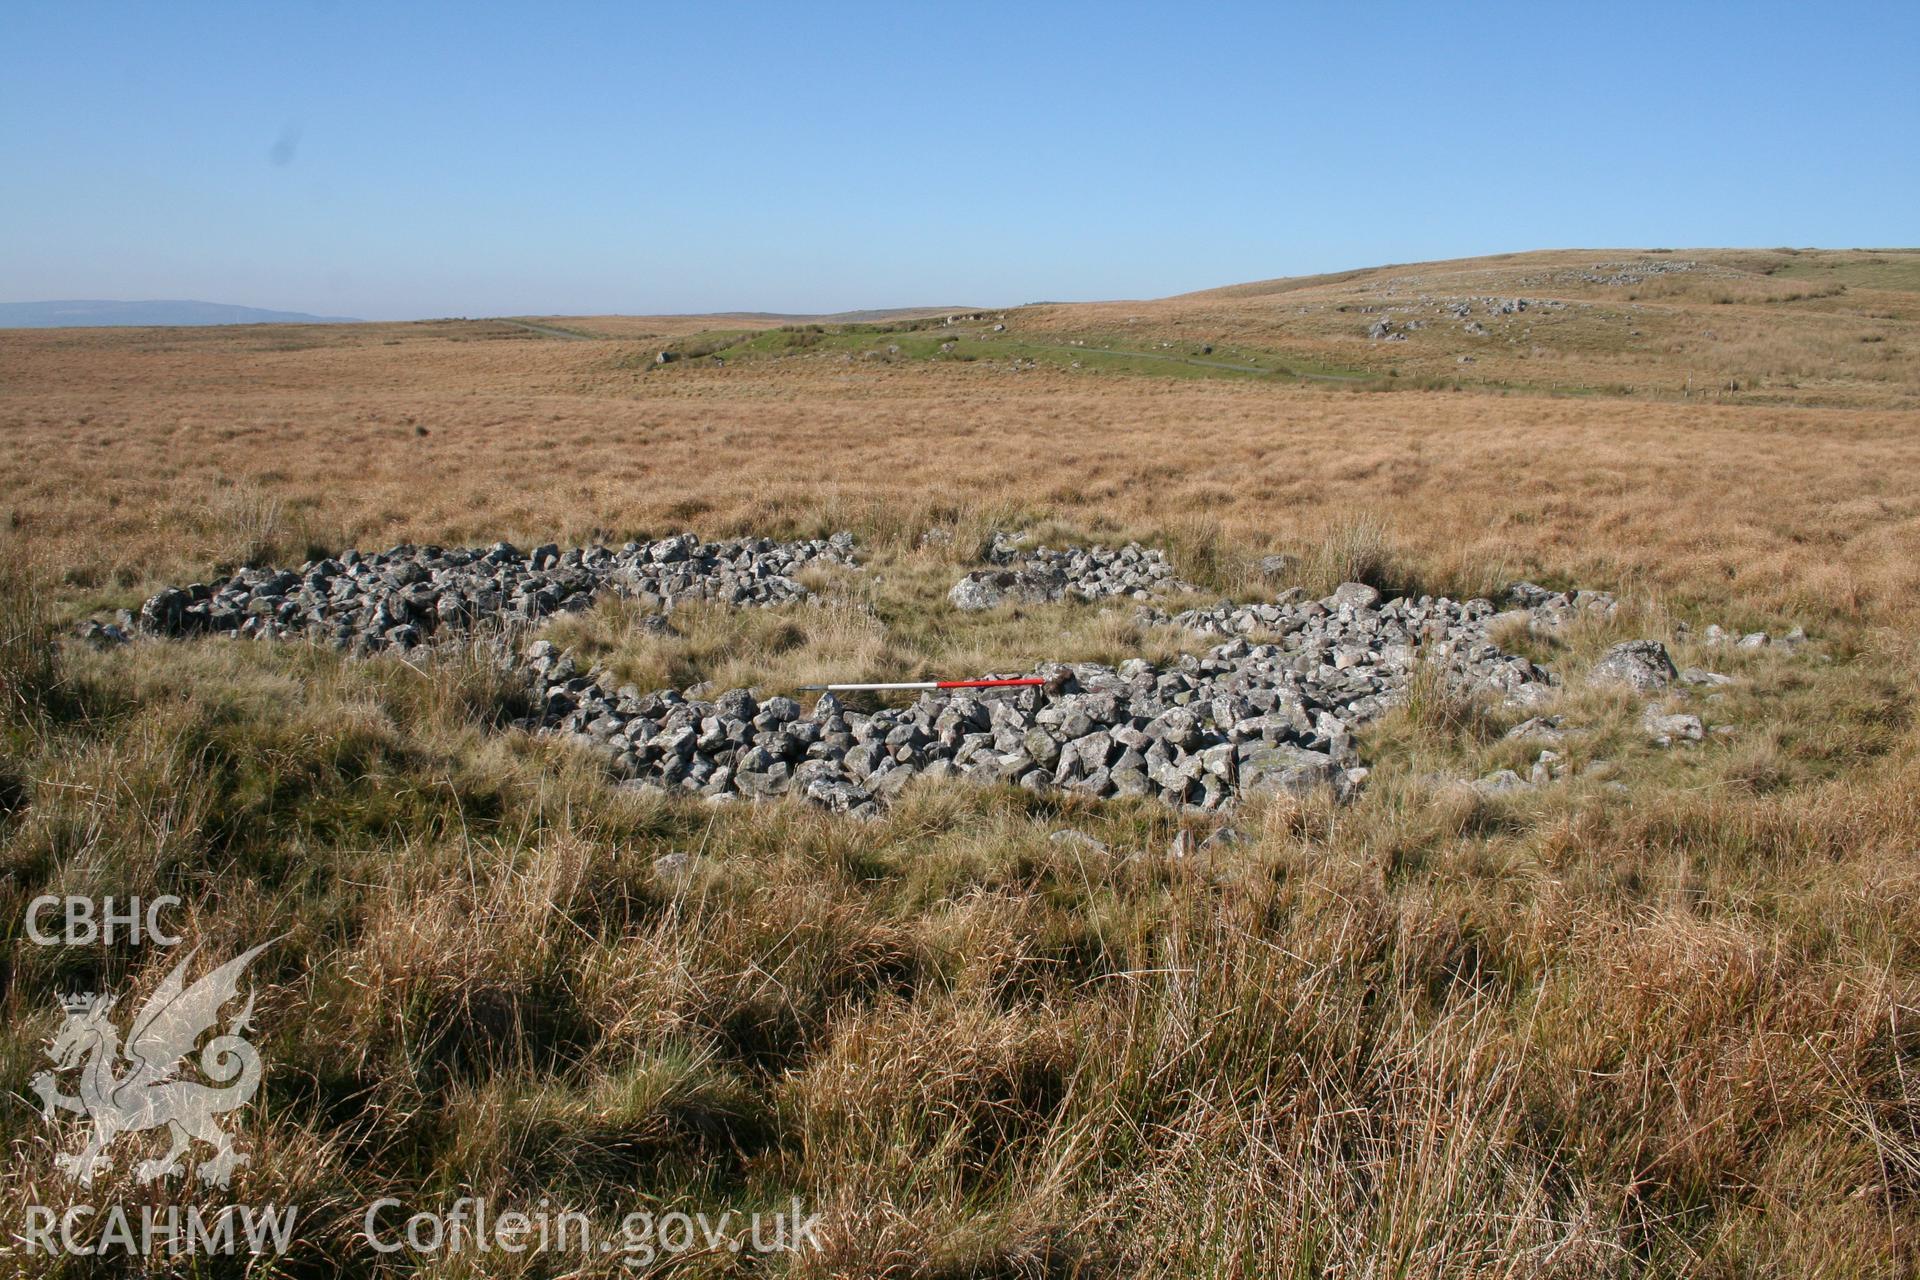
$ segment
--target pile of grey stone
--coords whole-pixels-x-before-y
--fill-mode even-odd
[[[1384,599],[1376,587],[1349,582],[1321,600],[1307,599],[1297,587],[1283,592],[1272,603],[1243,605],[1229,603],[1172,614],[1145,608],[1136,617],[1144,625],[1173,625],[1204,634],[1259,637],[1275,646],[1300,668],[1353,672],[1397,694],[1402,691],[1417,660],[1441,662],[1452,685],[1470,692],[1493,692],[1520,705],[1538,701],[1552,691],[1553,677],[1524,658],[1503,651],[1489,637],[1490,624],[1503,616],[1554,617],[1552,605],[1503,614],[1490,600],[1425,596]]]
[[[1566,309],[1567,304],[1562,300],[1521,297],[1477,296],[1444,300],[1441,308],[1457,320],[1465,321],[1471,318],[1476,304],[1488,317],[1511,316],[1533,311],[1557,311]]]
[[[1618,613],[1619,603],[1614,593],[1584,590],[1556,592],[1528,581],[1521,581],[1508,585],[1505,598],[1513,608],[1508,612],[1523,612],[1529,627],[1538,630],[1551,630],[1582,620],[1603,621]]]
[[[981,611],[1012,603],[1045,604],[1071,599],[1096,600],[1120,596],[1144,601],[1158,595],[1197,591],[1194,585],[1180,579],[1165,551],[1131,542],[1117,549],[1099,545],[1059,549],[1025,546],[1017,536],[996,531],[984,557],[990,567],[969,573],[949,591],[949,603],[964,611]]]
[[[711,797],[795,794],[839,811],[870,815],[914,778],[963,778],[1100,797],[1141,796],[1210,813],[1249,795],[1351,790],[1366,778],[1352,741],[1355,728],[1404,700],[1417,662],[1443,660],[1456,683],[1526,701],[1552,688],[1552,675],[1487,643],[1479,623],[1494,612],[1488,602],[1382,601],[1371,587],[1349,583],[1329,598],[1288,612],[1295,625],[1275,642],[1254,644],[1243,636],[1162,667],[1134,659],[1120,665],[1058,664],[1039,668],[1047,684],[1019,689],[927,692],[907,708],[862,712],[824,694],[809,712],[785,696],[761,700],[743,689],[698,699],[673,691],[614,690],[543,641],[527,651],[540,712],[533,726],[566,734],[611,753],[616,770],[638,786],[699,792]],[[1445,649],[1423,650],[1415,642],[1431,635],[1450,639]]]
[[[929,691],[907,707],[865,711],[826,693],[809,710],[790,697],[619,687],[542,639],[516,659],[502,640],[498,652],[529,679],[535,708],[523,727],[566,736],[605,752],[628,785],[731,799],[794,795],[839,812],[873,816],[915,778],[955,778],[1104,797],[1142,797],[1201,812],[1219,811],[1250,795],[1349,793],[1368,776],[1353,745],[1358,728],[1410,697],[1417,673],[1437,669],[1451,688],[1529,708],[1552,697],[1557,678],[1496,642],[1502,623],[1544,632],[1620,611],[1613,594],[1512,583],[1502,600],[1394,597],[1352,581],[1317,601],[1292,587],[1265,604],[1222,603],[1169,615],[1147,603],[1136,620],[1221,637],[1225,643],[1167,664],[1047,664],[1036,671],[1045,683],[1016,689]],[[133,617],[83,624],[81,636],[99,645],[123,643],[131,631],[320,640],[361,652],[411,648],[444,636],[532,623],[617,592],[660,616],[691,600],[755,608],[808,598],[803,570],[854,564],[851,534],[789,543],[753,538],[705,543],[690,534],[612,549],[404,546],[307,562],[299,570],[245,569],[222,581],[160,591]],[[984,556],[992,567],[964,578],[949,597],[958,608],[1124,597],[1146,602],[1168,592],[1191,592],[1164,552],[1140,546],[1051,549],[998,533]],[[1721,686],[1729,677],[1696,669],[1679,672],[1657,640],[1615,644],[1586,677],[1655,700],[1673,685]],[[1647,735],[1662,747],[1703,740],[1707,731],[1697,715],[1668,713],[1650,701],[1642,716]],[[1543,784],[1565,774],[1559,754],[1545,751],[1527,779],[1511,773],[1471,784],[1489,793]],[[1706,644],[1800,647],[1805,633],[1736,635],[1708,626]],[[1514,731],[1555,741],[1571,731],[1555,717],[1531,719]],[[1261,567],[1272,576],[1291,572],[1288,557],[1269,557]]]
[[[1725,682],[1727,678],[1713,673],[1692,671],[1685,673],[1677,671],[1664,644],[1652,639],[1623,641],[1612,646],[1589,670],[1586,683],[1597,688],[1619,688],[1655,700],[1677,680],[1691,684]],[[1705,726],[1698,715],[1687,713],[1668,713],[1652,700],[1642,707],[1642,727],[1651,741],[1661,747],[1670,747],[1680,742],[1699,742],[1705,737]]]
[[[1631,262],[1616,262],[1596,263],[1591,270],[1579,274],[1578,278],[1587,283],[1614,286],[1639,284],[1652,277],[1690,272],[1699,268],[1701,264],[1696,260],[1659,259]]]
[[[586,608],[605,591],[619,592],[662,614],[689,600],[740,606],[768,606],[794,601],[810,594],[794,575],[812,566],[852,564],[853,537],[841,532],[830,538],[786,543],[757,538],[704,542],[690,534],[610,549],[596,545],[563,551],[552,543],[526,553],[503,541],[481,549],[402,545],[375,554],[356,551],[305,563],[298,569],[248,568],[220,581],[165,589],[144,602],[138,617],[143,630],[165,636],[204,634],[319,640],[358,652],[412,648],[438,636],[467,633],[480,627],[533,623],[549,615]]]
[[[1539,630],[1556,629],[1582,617],[1607,618],[1619,609],[1613,594],[1593,591],[1553,592],[1524,581],[1508,587],[1504,610],[1488,600],[1424,596],[1383,600],[1380,591],[1366,584],[1347,583],[1322,600],[1308,599],[1298,587],[1281,592],[1272,602],[1241,605],[1226,602],[1171,614],[1143,608],[1135,617],[1144,625],[1173,625],[1205,635],[1272,637],[1288,649],[1330,654],[1334,663],[1358,666],[1382,663],[1402,666],[1416,644],[1430,656],[1445,654],[1448,667],[1463,682],[1477,689],[1502,689],[1525,700],[1544,679],[1532,665],[1499,649],[1489,636],[1494,625],[1511,620]]]
[[[112,648],[131,642],[137,631],[137,623],[132,612],[123,609],[116,612],[112,622],[102,622],[98,617],[82,620],[76,627],[74,633],[79,640],[93,648],[102,649]]]

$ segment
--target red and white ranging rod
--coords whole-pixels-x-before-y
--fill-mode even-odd
[[[799,686],[802,691],[823,691],[836,692],[869,691],[934,690],[970,688],[987,688],[1042,685],[1047,682],[1045,677],[1022,677],[986,679],[908,682],[848,683]]]

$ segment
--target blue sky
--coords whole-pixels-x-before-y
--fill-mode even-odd
[[[1920,5],[1532,5],[700,4],[10,4],[0,26],[0,299],[192,297],[359,317],[841,308],[1155,296],[1249,279],[1536,247],[1920,244]]]

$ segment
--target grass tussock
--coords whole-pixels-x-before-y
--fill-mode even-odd
[[[1393,568],[1390,534],[1383,522],[1372,515],[1359,515],[1328,524],[1308,549],[1302,565],[1302,584],[1312,594],[1323,594],[1345,582],[1359,582],[1377,586],[1392,585],[1388,580]]]
[[[43,582],[34,563],[17,554],[18,548],[0,545],[0,717],[22,723],[46,715],[60,698],[63,683],[56,640],[57,631],[48,583]]]

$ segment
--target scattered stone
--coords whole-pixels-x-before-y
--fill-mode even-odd
[[[1528,782],[1534,786],[1546,785],[1562,776],[1565,769],[1562,757],[1557,752],[1550,750],[1541,750],[1529,773]]]
[[[1705,730],[1699,717],[1691,714],[1663,714],[1650,705],[1643,713],[1643,727],[1655,744],[1662,747],[1669,747],[1680,741],[1698,742],[1704,738]]]
[[[1505,739],[1514,740],[1533,738],[1559,743],[1569,736],[1573,731],[1564,727],[1564,717],[1557,715],[1529,718],[1514,726],[1503,735]]]
[[[1805,644],[1807,638],[1804,628],[1797,626],[1783,636],[1775,637],[1764,631],[1756,631],[1737,635],[1716,624],[1710,624],[1702,631],[1702,642],[1713,647],[1729,646],[1750,650],[1756,650],[1777,646],[1795,651]]]
[[[1699,687],[1715,687],[1728,685],[1734,682],[1733,677],[1697,667],[1690,667],[1680,671],[1678,678],[1682,684]]]
[[[1050,841],[1057,844],[1072,846],[1090,853],[1103,854],[1108,853],[1108,846],[1103,842],[1083,832],[1071,829],[1064,829],[1053,832],[1049,837]]]
[[[1511,769],[1503,769],[1468,784],[1471,789],[1482,796],[1496,796],[1528,789],[1531,784]]]
[[[127,643],[132,639],[135,625],[129,611],[121,610],[112,623],[103,623],[97,619],[88,619],[78,624],[75,634],[83,642],[97,649],[110,649]]]
[[[1664,688],[1676,677],[1677,673],[1664,645],[1655,640],[1632,640],[1613,645],[1588,673],[1587,684],[1598,687],[1625,685],[1639,693],[1652,693]]]

